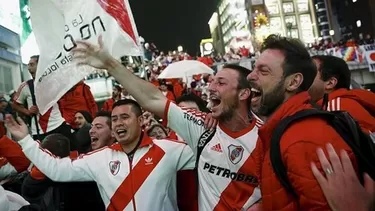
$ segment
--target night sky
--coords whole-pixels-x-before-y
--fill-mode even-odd
[[[153,43],[161,50],[165,51],[172,50],[176,50],[178,45],[182,45],[185,51],[188,51],[191,55],[195,55],[199,50],[199,46],[201,39],[207,38],[211,38],[209,30],[208,23],[216,7],[218,0],[129,0],[140,37],[141,36],[147,41],[145,42]]]

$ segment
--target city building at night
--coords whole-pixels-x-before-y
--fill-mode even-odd
[[[230,48],[234,48],[243,47],[245,45],[252,50],[251,42],[244,42],[244,40],[250,39],[251,35],[250,30],[250,25],[248,13],[245,2],[244,0],[221,0],[219,3],[216,11],[211,18],[209,22],[209,25],[211,32],[215,49],[220,53],[224,52],[228,52]]]
[[[281,34],[281,35],[300,39],[305,43],[313,43],[319,36],[316,23],[316,18],[312,0],[251,0],[250,3],[249,13],[251,14],[253,31],[258,40],[260,41],[270,34]]]

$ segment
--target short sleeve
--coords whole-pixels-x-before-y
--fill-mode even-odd
[[[164,120],[166,121],[166,125],[174,131],[192,148],[195,154],[197,146],[200,136],[205,132],[204,124],[206,113],[191,109],[185,109],[178,106],[169,100],[166,105],[164,114],[165,114]]]

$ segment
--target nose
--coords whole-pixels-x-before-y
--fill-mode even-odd
[[[209,84],[208,90],[211,94],[211,92],[215,92],[216,90],[216,84],[213,82]]]
[[[257,77],[256,71],[252,71],[251,73],[247,75],[247,80],[249,81],[253,81],[258,79],[258,75]]]
[[[90,131],[89,129],[89,134],[91,135],[95,134],[93,133],[95,132],[94,127],[91,127]]]

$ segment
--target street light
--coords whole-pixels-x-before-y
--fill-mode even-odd
[[[177,48],[178,52],[183,52],[183,47],[182,46],[178,46]]]
[[[329,33],[332,37],[335,33],[334,30],[330,30]]]

